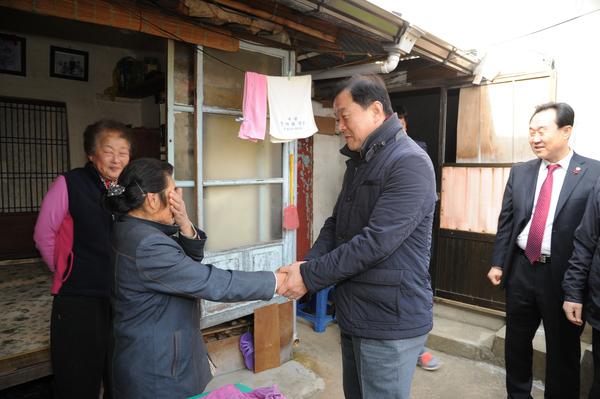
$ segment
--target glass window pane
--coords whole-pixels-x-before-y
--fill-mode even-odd
[[[195,150],[196,137],[195,122],[195,114],[184,112],[175,112],[175,135],[174,139],[175,145],[174,174],[176,180],[195,180],[196,173]]]
[[[208,237],[206,247],[207,251],[220,251],[233,248],[258,244],[282,239],[282,185],[278,184],[269,185],[256,185],[205,187],[204,192],[204,230]]]
[[[196,192],[196,188],[193,187],[189,188],[182,188],[183,194],[183,198],[185,203],[188,216],[193,224],[198,225],[197,210],[197,203],[196,199],[197,197]]]
[[[237,52],[229,52],[206,48],[203,58],[204,76],[204,105],[226,108],[242,109],[244,73],[237,69],[231,67],[215,59],[211,55],[244,71],[251,71],[274,76],[281,76],[282,72],[281,58],[279,58],[245,50],[240,50]]]
[[[513,120],[514,126],[514,154],[512,162],[519,162],[528,160],[533,158],[533,154],[529,142],[529,122],[536,105],[545,103],[553,100],[553,91],[554,87],[549,78],[540,78],[515,82],[514,101],[514,116]]]
[[[205,113],[203,122],[204,126],[203,159],[203,172],[205,180],[214,179],[276,178],[282,176],[282,157],[283,145],[270,143],[267,139],[255,143],[239,139],[238,134],[240,123],[235,121],[235,117],[231,116]]]
[[[480,103],[481,99],[480,92],[480,87],[469,87],[460,89],[457,128],[457,144],[456,161],[460,163],[479,162],[479,146],[480,124]]]
[[[480,150],[480,162],[484,163],[507,162],[512,162],[513,146],[513,83],[506,83],[481,86],[481,101]]]
[[[174,76],[174,91],[175,103],[193,105],[194,103],[195,79],[194,80],[195,72],[194,74],[195,54],[196,50],[193,46],[176,41],[175,43]]]

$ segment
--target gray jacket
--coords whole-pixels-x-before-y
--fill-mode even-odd
[[[272,272],[244,272],[223,270],[211,265],[201,263],[206,235],[198,230],[199,238],[192,240],[176,234],[179,227],[156,223],[124,215],[116,224],[113,231],[114,265],[114,283],[112,297],[114,309],[114,348],[112,357],[113,395],[114,399],[147,398],[185,398],[202,392],[211,378],[206,349],[200,329],[200,298],[213,301],[230,302],[246,300],[267,300],[273,297],[275,286],[275,279]]]

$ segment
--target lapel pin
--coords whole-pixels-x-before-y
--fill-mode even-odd
[[[576,175],[580,173],[581,169],[582,168],[578,166],[573,170],[573,174],[575,174]]]

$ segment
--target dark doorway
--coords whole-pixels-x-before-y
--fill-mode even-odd
[[[439,131],[441,90],[438,88],[434,89],[394,93],[390,94],[393,110],[400,113],[402,109],[406,112],[407,130],[408,135],[414,140],[424,142],[427,147],[427,151],[432,160],[436,176],[437,192],[439,193],[440,189],[441,163],[439,157]],[[437,202],[434,220],[432,239],[432,255],[430,263],[430,272],[432,279],[432,285],[435,293],[436,270],[437,260],[437,242],[436,238],[439,227],[439,201]]]
[[[438,158],[439,138],[440,89],[430,89],[424,90],[395,93],[390,94],[393,110],[397,112],[403,107],[407,113],[408,128],[407,133],[412,139],[425,142],[427,146],[427,151],[431,158],[436,171],[436,177],[439,181],[439,162]]]

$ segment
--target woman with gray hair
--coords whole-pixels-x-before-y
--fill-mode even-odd
[[[107,377],[107,358],[111,325],[110,288],[110,263],[111,255],[109,239],[112,222],[111,214],[102,206],[102,199],[108,188],[114,185],[119,175],[130,159],[132,146],[128,128],[122,123],[111,120],[101,120],[88,126],[84,133],[84,148],[88,161],[84,167],[76,168],[61,175],[53,182],[43,200],[34,233],[34,239],[44,261],[55,274],[51,291],[53,298],[50,333],[51,357],[56,397],[62,398],[98,398],[103,380],[105,392],[109,391]]]

